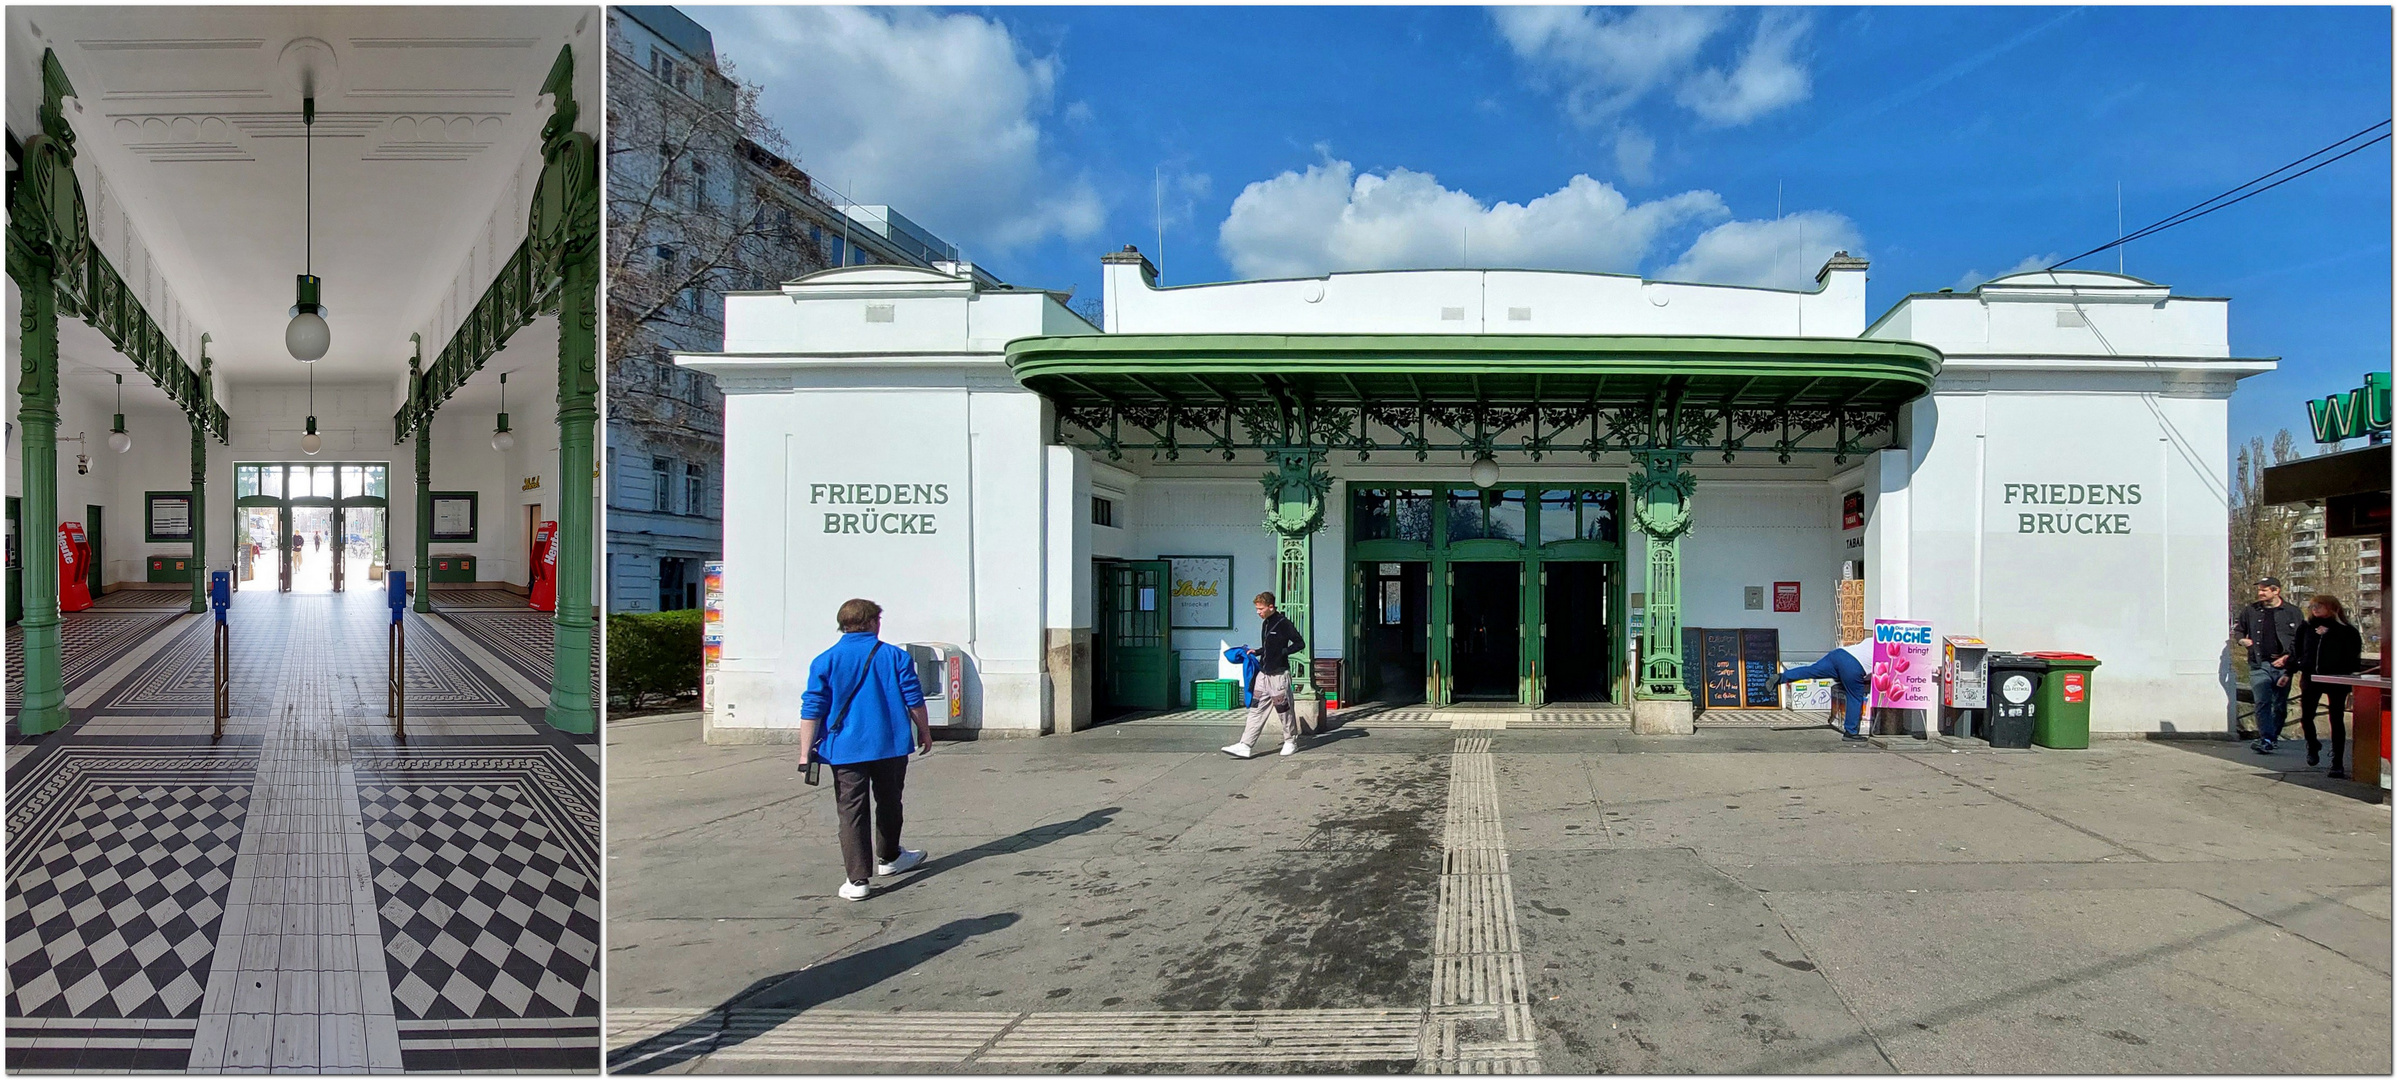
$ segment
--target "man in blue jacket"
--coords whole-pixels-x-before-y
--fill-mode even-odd
[[[851,599],[836,614],[843,638],[812,661],[801,705],[802,744],[815,759],[832,767],[846,877],[838,895],[856,902],[871,894],[870,876],[891,876],[922,864],[925,852],[900,847],[904,784],[908,754],[928,755],[931,745],[928,714],[921,686],[907,650],[880,641],[881,607],[870,600]],[[873,813],[869,832],[869,791]]]

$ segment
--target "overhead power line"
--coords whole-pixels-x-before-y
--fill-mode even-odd
[[[2247,182],[2110,242],[2052,264],[2045,269],[2052,272],[2082,258],[2115,248],[2235,205],[2390,138],[2390,120],[2385,119]],[[2377,130],[2381,133],[2353,146],[2346,145]],[[2343,146],[2348,148],[2322,160],[2313,161]]]

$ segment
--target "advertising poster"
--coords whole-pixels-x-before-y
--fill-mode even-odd
[[[705,561],[703,565],[703,655],[702,708],[712,711],[714,679],[720,662],[723,642],[723,561]]]
[[[1929,709],[1934,703],[1933,684],[1936,664],[1932,628],[1928,623],[1897,620],[1876,620],[1873,629],[1872,697],[1870,703],[1874,709]]]
[[[1168,556],[1171,582],[1169,590],[1172,625],[1176,628],[1230,628],[1232,624],[1231,584],[1232,562],[1230,557],[1204,557]]]

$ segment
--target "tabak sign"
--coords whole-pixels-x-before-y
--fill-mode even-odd
[[[821,512],[822,533],[848,535],[932,535],[938,532],[938,512],[927,508],[945,506],[949,500],[949,485],[944,483],[812,483],[807,485],[811,507]]]

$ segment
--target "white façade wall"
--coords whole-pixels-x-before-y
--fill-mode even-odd
[[[1854,337],[1865,329],[1865,265],[1844,259],[1821,275],[1818,290],[1808,292],[1648,281],[1629,275],[1521,270],[1471,270],[1334,273],[1321,278],[1242,282],[1155,288],[1146,263],[1112,259],[1105,265],[1105,330],[1110,333],[1644,334]]]
[[[2230,690],[2223,678],[2228,620],[2228,400],[2241,378],[2273,369],[2275,362],[2229,355],[2226,300],[2172,296],[2168,287],[2103,272],[2011,275],[1969,293],[1909,297],[1873,327],[1868,337],[1904,336],[1940,348],[1947,359],[1933,394],[1910,407],[1910,451],[1885,453],[1855,475],[1872,497],[1867,606],[1877,614],[1929,620],[1938,634],[1969,633],[2002,650],[2077,650],[2100,658],[2092,701],[2093,731],[2220,733]]]
[[[1773,481],[1709,480],[1701,477],[1693,501],[1693,527],[1682,541],[1681,603],[1684,627],[1777,629],[1784,661],[1810,662],[1836,646],[1836,586],[1840,547],[1838,494],[1815,480]],[[1800,584],[1800,610],[1792,614],[1773,611],[1773,585],[1783,580]],[[1634,574],[1626,592],[1644,590],[1644,540],[1640,558],[1626,559],[1626,570]],[[1762,610],[1747,609],[1745,589],[1750,586],[1763,588]]]
[[[1190,680],[1216,678],[1222,651],[1230,646],[1258,644],[1260,627],[1250,602],[1258,592],[1279,591],[1276,578],[1277,540],[1262,524],[1265,505],[1262,491],[1255,479],[1191,479],[1152,477],[1137,484],[1121,558],[1148,559],[1175,556],[1229,556],[1233,561],[1229,592],[1230,628],[1174,628],[1172,646],[1182,654],[1176,694],[1186,699]],[[1341,542],[1330,524],[1315,537],[1317,608],[1301,631],[1320,658],[1341,654]],[[1325,595],[1331,597],[1329,609],[1322,606]]]
[[[990,733],[1039,733],[1049,719],[1048,685],[1043,669],[1045,486],[1049,462],[1039,397],[1018,388],[989,360],[961,358],[941,369],[911,368],[913,386],[854,369],[855,385],[795,385],[790,370],[699,361],[727,390],[725,646],[712,737],[785,739],[796,735],[798,698],[811,659],[838,639],[835,612],[850,597],[869,598],[884,606],[884,641],[957,645],[968,656],[963,725]]]

